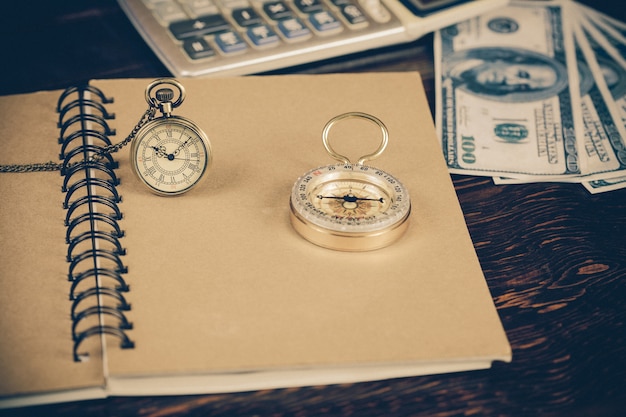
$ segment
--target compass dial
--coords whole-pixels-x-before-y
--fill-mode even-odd
[[[396,240],[406,229],[410,212],[410,200],[407,190],[396,178],[378,168],[355,164],[339,164],[325,166],[309,171],[295,182],[291,195],[291,218],[294,228],[306,239],[321,246],[339,250],[358,251],[377,249],[386,246]]]
[[[152,191],[160,195],[177,195],[188,191],[197,185],[211,164],[211,150],[209,141],[200,129],[187,119],[175,116],[157,120],[140,130],[132,144],[131,152],[132,166],[135,173]]]
[[[309,197],[313,202],[315,207],[321,211],[330,214],[335,218],[344,220],[346,222],[355,222],[366,223],[372,220],[377,221],[376,216],[380,213],[384,212],[389,208],[392,198],[386,191],[386,190],[375,184],[356,179],[345,179],[347,180],[336,179],[336,180],[325,182],[318,185],[311,193]]]

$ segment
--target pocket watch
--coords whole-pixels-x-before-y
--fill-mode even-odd
[[[385,171],[365,164],[366,161],[376,158],[382,154],[388,144],[388,130],[379,119],[366,113],[350,112],[335,117],[329,121],[323,129],[322,138],[323,144],[328,154],[341,163],[318,167],[307,172],[297,179],[292,189],[290,200],[290,218],[292,226],[305,239],[317,245],[331,249],[345,251],[365,251],[378,249],[389,245],[398,239],[407,229],[411,206],[408,190],[398,179]],[[329,142],[328,135],[334,124],[347,118],[360,118],[374,123],[380,128],[382,135],[381,143],[375,152],[361,157],[356,163],[352,163],[348,158],[335,152]]]
[[[131,144],[131,165],[134,173],[152,192],[164,196],[180,195],[194,188],[204,177],[212,162],[212,151],[208,137],[195,123],[184,117],[172,115],[173,109],[179,106],[185,98],[185,88],[174,79],[157,79],[146,87],[145,97],[150,107],[160,110],[163,116],[151,120],[138,130]],[[177,93],[171,88],[163,86],[170,85],[176,89]]]

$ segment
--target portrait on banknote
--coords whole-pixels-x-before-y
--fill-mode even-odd
[[[567,68],[556,60],[544,54],[518,48],[483,47],[471,49],[461,50],[449,56],[445,62],[444,75],[452,79],[455,87],[489,100],[516,103],[541,100],[557,95],[568,86]]]

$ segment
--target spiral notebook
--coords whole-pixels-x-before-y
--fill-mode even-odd
[[[188,97],[175,113],[194,120],[209,136],[216,156],[208,178],[189,194],[171,198],[158,197],[145,190],[130,170],[127,147],[100,162],[56,172],[0,174],[1,209],[0,214],[0,402],[2,408],[109,396],[198,394],[365,381],[490,367],[493,361],[511,361],[511,349],[486,284],[439,148],[419,73],[389,73],[182,80]],[[328,119],[348,111],[362,111],[380,118],[389,128],[389,147],[373,164],[403,180],[410,193],[413,206],[409,228],[399,240],[387,248],[365,253],[338,252],[316,246],[299,237],[289,223],[289,196],[292,185],[301,174],[314,167],[333,163],[322,147],[321,131]],[[0,98],[3,131],[0,164],[83,160],[103,146],[125,139],[147,107],[143,92],[152,79],[94,80],[85,87]],[[357,122],[347,127],[336,150],[358,158],[380,139]]]

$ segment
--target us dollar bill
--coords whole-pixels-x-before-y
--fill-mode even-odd
[[[624,102],[626,91],[626,80],[624,69],[607,54],[594,39],[587,36],[581,24],[574,28],[582,116],[584,128],[583,144],[580,148],[580,159],[586,159],[587,175],[562,179],[567,182],[586,182],[587,189],[594,193],[600,190],[611,190],[626,184],[621,178],[626,176],[626,116]],[[527,181],[519,179],[496,177],[493,181],[498,184],[522,183]],[[620,107],[616,101],[622,101]]]
[[[583,185],[590,193],[595,194],[626,188],[626,175],[625,177],[621,177],[609,179],[605,179],[593,180],[588,182],[584,182]]]
[[[613,37],[618,38],[621,36],[622,40],[621,42],[626,44],[626,23],[621,21],[620,20],[601,12],[591,7],[581,3],[577,3],[577,10],[579,14],[584,16],[590,22],[600,27],[604,27]]]
[[[620,22],[596,11],[583,14],[584,10],[590,10],[589,8],[585,9],[578,7],[577,12],[579,22],[589,37],[599,43],[612,58],[621,65],[626,67],[626,24]]]
[[[551,181],[576,177],[586,173],[585,161],[579,158],[579,147],[584,144],[580,97],[572,92],[569,81],[578,82],[575,67],[575,51],[571,29],[566,25],[564,5],[550,2],[516,1],[506,7],[464,22],[453,25],[438,32],[435,37],[435,52],[437,93],[436,122],[444,156],[450,171],[456,173]]]
[[[582,157],[587,159],[588,180],[614,178],[626,175],[626,129],[621,115],[609,87],[609,83],[619,89],[614,83],[620,81],[614,77],[623,78],[623,68],[615,65],[614,61],[600,58],[598,44],[587,37],[582,27],[578,24],[574,31],[575,35],[577,58],[577,66],[579,73],[581,102],[584,127],[584,145],[581,150]]]
[[[578,37],[583,38],[582,44],[587,44],[586,56],[592,63],[597,84],[604,87],[603,96],[608,105],[612,104],[617,113],[616,122],[617,128],[621,128],[622,138],[626,129],[626,61],[621,60],[619,41],[626,45],[626,38],[620,39],[620,29],[626,29],[626,25],[618,22],[611,18],[594,11],[583,8],[584,13],[578,16],[581,23]],[[624,168],[626,161],[626,143],[623,139],[620,143],[614,143],[614,150],[617,157],[622,163],[622,176],[608,176],[604,178],[599,178],[583,183],[586,189],[592,193],[598,193],[626,188],[626,172]],[[619,25],[611,30],[611,25]],[[590,26],[592,20],[594,20],[594,25]]]

